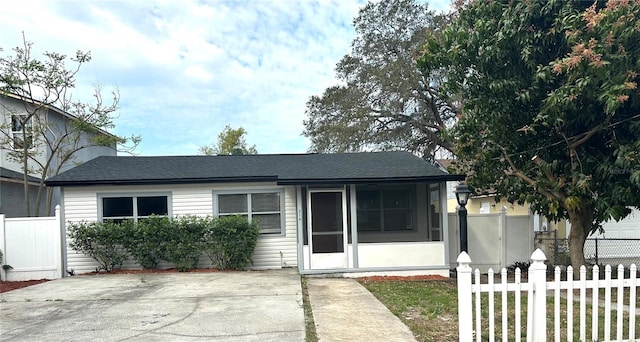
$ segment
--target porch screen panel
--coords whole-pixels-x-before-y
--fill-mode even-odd
[[[344,252],[344,234],[342,204],[342,193],[338,192],[319,192],[311,194],[312,235],[312,253],[340,253]]]
[[[410,231],[416,230],[416,194],[414,186],[365,186],[357,188],[357,228],[359,232],[387,232]]]

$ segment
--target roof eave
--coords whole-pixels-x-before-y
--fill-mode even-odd
[[[383,183],[404,183],[427,182],[461,181],[465,179],[465,175],[440,175],[436,176],[403,177],[384,177],[362,178],[336,178],[302,179],[278,179],[277,184],[280,185],[306,185],[329,184],[360,184]]]
[[[76,186],[119,185],[149,185],[172,184],[189,184],[212,183],[235,183],[258,182],[273,182],[277,181],[277,177],[273,176],[258,176],[254,177],[248,176],[243,177],[203,178],[184,178],[162,179],[147,179],[115,180],[71,180],[67,181],[63,180],[49,180],[45,181],[45,185],[53,187]]]

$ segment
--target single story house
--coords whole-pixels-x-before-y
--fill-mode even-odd
[[[250,220],[259,219],[262,231],[252,261],[255,269],[295,267],[303,274],[322,273],[339,273],[352,276],[368,273],[437,274],[449,276],[447,218],[446,182],[464,179],[462,175],[451,175],[407,152],[364,152],[366,153],[209,156],[99,157],[47,180],[47,185],[62,188],[62,211],[64,222],[124,219],[139,219],[152,214],[173,216],[184,215],[245,215]],[[94,271],[96,266],[91,258],[67,249],[65,267],[78,273]]]

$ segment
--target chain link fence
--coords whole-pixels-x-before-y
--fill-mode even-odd
[[[602,238],[590,238],[585,241],[584,252],[585,258],[587,262],[593,265],[609,265],[615,267],[621,264],[627,268],[632,264],[640,265],[640,239]],[[571,262],[569,255],[568,239],[557,238],[554,234],[536,235],[535,242],[536,248],[541,248],[547,257],[549,264],[555,266],[568,266]]]

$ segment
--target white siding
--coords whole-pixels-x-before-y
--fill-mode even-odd
[[[297,266],[296,247],[296,192],[293,186],[282,187],[271,183],[240,183],[234,184],[169,185],[161,186],[104,186],[82,187],[68,187],[64,189],[64,213],[66,222],[93,221],[99,218],[97,198],[97,194],[112,193],[135,194],[147,192],[165,192],[171,194],[170,212],[175,216],[188,214],[202,216],[213,215],[213,190],[247,190],[285,188],[285,234],[276,236],[265,235],[260,237],[252,259],[253,263],[252,267],[257,269],[270,268],[293,267]],[[94,271],[98,265],[93,259],[68,248],[67,255],[67,269],[73,269],[77,273],[84,273]],[[202,257],[200,267],[208,267],[209,263],[208,258]],[[135,264],[128,262],[122,267],[135,268]],[[161,264],[160,267],[169,267],[169,264]]]

